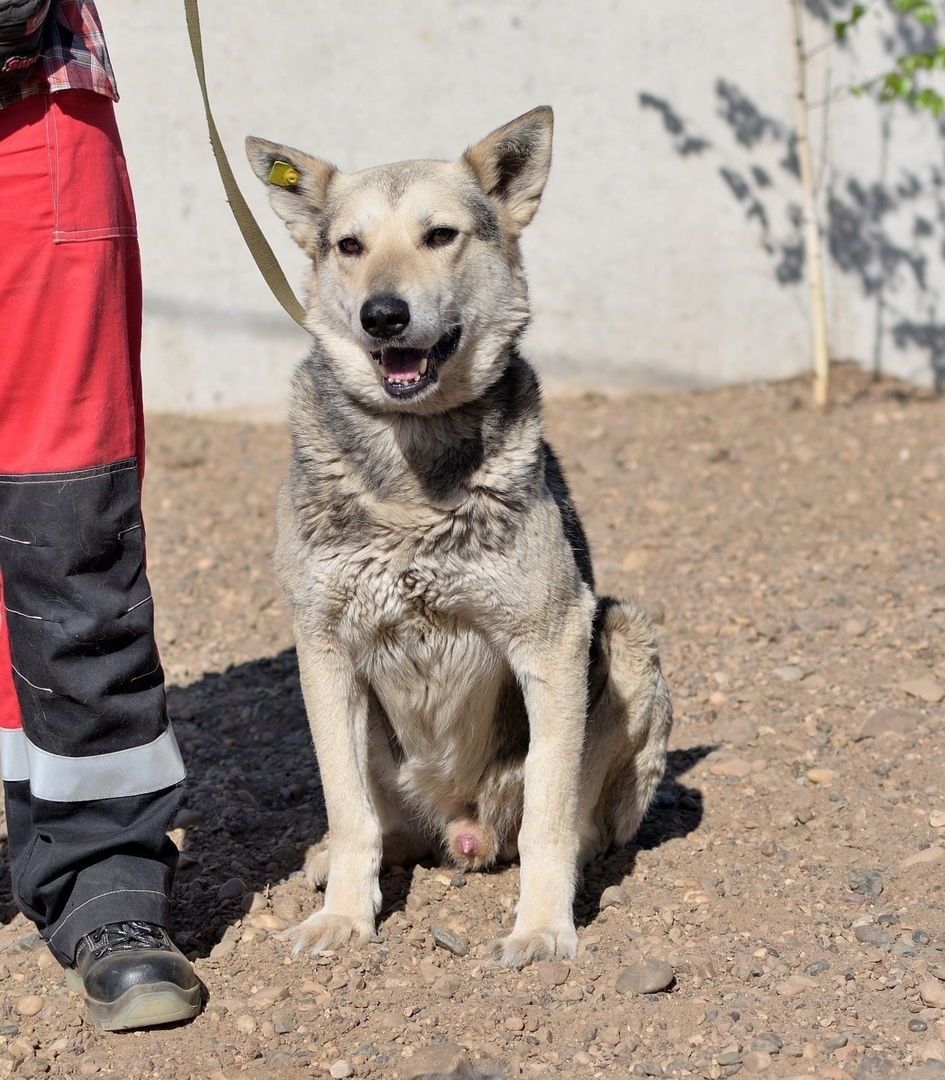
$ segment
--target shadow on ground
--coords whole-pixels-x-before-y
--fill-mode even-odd
[[[665,775],[637,835],[631,844],[594,860],[585,870],[583,885],[575,901],[575,914],[578,925],[589,925],[599,913],[602,894],[608,886],[619,884],[632,874],[640,852],[658,847],[670,840],[686,836],[698,829],[703,817],[703,797],[701,791],[680,782],[680,778],[717,747],[701,746],[672,750],[668,755]]]
[[[189,686],[169,689],[169,707],[190,773],[180,819],[186,831],[175,896],[174,928],[184,949],[205,956],[241,912],[240,903],[245,891],[263,891],[301,869],[307,848],[324,837],[327,825],[320,783],[301,696],[294,649],[238,666],[220,674],[208,675]],[[633,845],[596,860],[588,867],[576,905],[577,921],[585,925],[595,918],[603,890],[632,873],[638,853],[696,830],[703,816],[702,794],[679,779],[713,749],[700,746],[670,752],[665,779]],[[383,875],[383,916],[403,908],[410,888],[411,875]]]
[[[192,956],[206,956],[231,924],[241,916],[244,895],[262,891],[300,871],[308,848],[323,838],[327,828],[321,785],[301,696],[295,652],[291,648],[275,656],[239,665],[219,674],[208,674],[187,687],[173,686],[168,689],[168,706],[189,772],[177,824],[183,829],[183,849],[174,892],[173,927],[180,946]],[[639,852],[693,832],[702,820],[702,794],[678,779],[713,749],[702,746],[670,752],[666,775],[634,844],[597,859],[588,867],[575,905],[578,924],[587,925],[595,919],[603,890],[631,875]],[[412,883],[410,874],[383,874],[383,917],[403,908]],[[14,916],[8,865],[0,868],[0,902],[4,923]]]

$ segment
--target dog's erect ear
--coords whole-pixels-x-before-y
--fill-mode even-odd
[[[248,160],[256,175],[268,188],[272,207],[285,222],[293,238],[304,249],[311,253],[314,249],[316,224],[323,209],[329,186],[337,171],[334,166],[290,147],[249,136],[245,143]]]
[[[530,222],[537,209],[550,168],[553,126],[553,113],[550,107],[540,106],[497,129],[466,151],[463,158],[472,169],[485,193],[503,204],[512,223],[520,230]]]

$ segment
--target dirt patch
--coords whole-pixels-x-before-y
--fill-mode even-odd
[[[289,448],[284,428],[151,417],[146,511],[159,637],[170,683],[170,708],[191,775],[174,838],[184,852],[175,897],[175,930],[210,993],[205,1011],[191,1026],[107,1037],[83,1026],[80,1004],[45,951],[29,951],[29,923],[8,911],[0,937],[0,1075],[122,1078],[407,1077],[440,1075],[462,1062],[480,1077],[818,1075],[826,1077],[945,1076],[945,741],[945,400],[840,368],[835,406],[825,417],[810,411],[802,383],[751,386],[710,393],[550,401],[547,422],[587,526],[603,591],[641,597],[657,621],[677,715],[667,776],[636,844],[591,865],[576,903],[581,952],[575,960],[509,972],[488,962],[484,944],[512,924],[518,867],[469,876],[430,864],[384,875],[378,941],[337,955],[293,958],[279,932],[320,902],[299,873],[306,848],[324,838],[325,820],[287,623],[270,572],[273,501]]]

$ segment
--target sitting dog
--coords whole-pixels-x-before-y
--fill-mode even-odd
[[[588,544],[556,457],[544,438],[537,375],[517,350],[529,313],[518,238],[536,212],[550,166],[553,116],[544,106],[505,124],[453,161],[406,161],[347,174],[305,152],[249,137],[247,156],[289,231],[313,263],[305,317],[314,343],[294,375],[291,399],[292,455],[280,498],[275,564],[293,618],[303,692],[326,798],[330,846],[308,869],[316,884],[325,884],[324,906],[292,930],[297,950],[331,950],[372,936],[381,901],[379,869],[443,852],[459,867],[473,869],[520,857],[520,895],[513,932],[492,947],[508,966],[573,955],[577,945],[572,906],[579,868],[598,853],[631,840],[663,774],[672,713],[651,626],[640,607],[596,596]]]

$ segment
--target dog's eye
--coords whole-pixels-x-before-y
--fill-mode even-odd
[[[431,247],[437,247],[449,245],[458,236],[458,230],[447,227],[438,227],[431,230],[427,235],[426,240],[426,244]]]
[[[344,237],[338,243],[337,247],[343,254],[350,255],[357,255],[361,253],[363,249],[361,244],[355,237]]]

